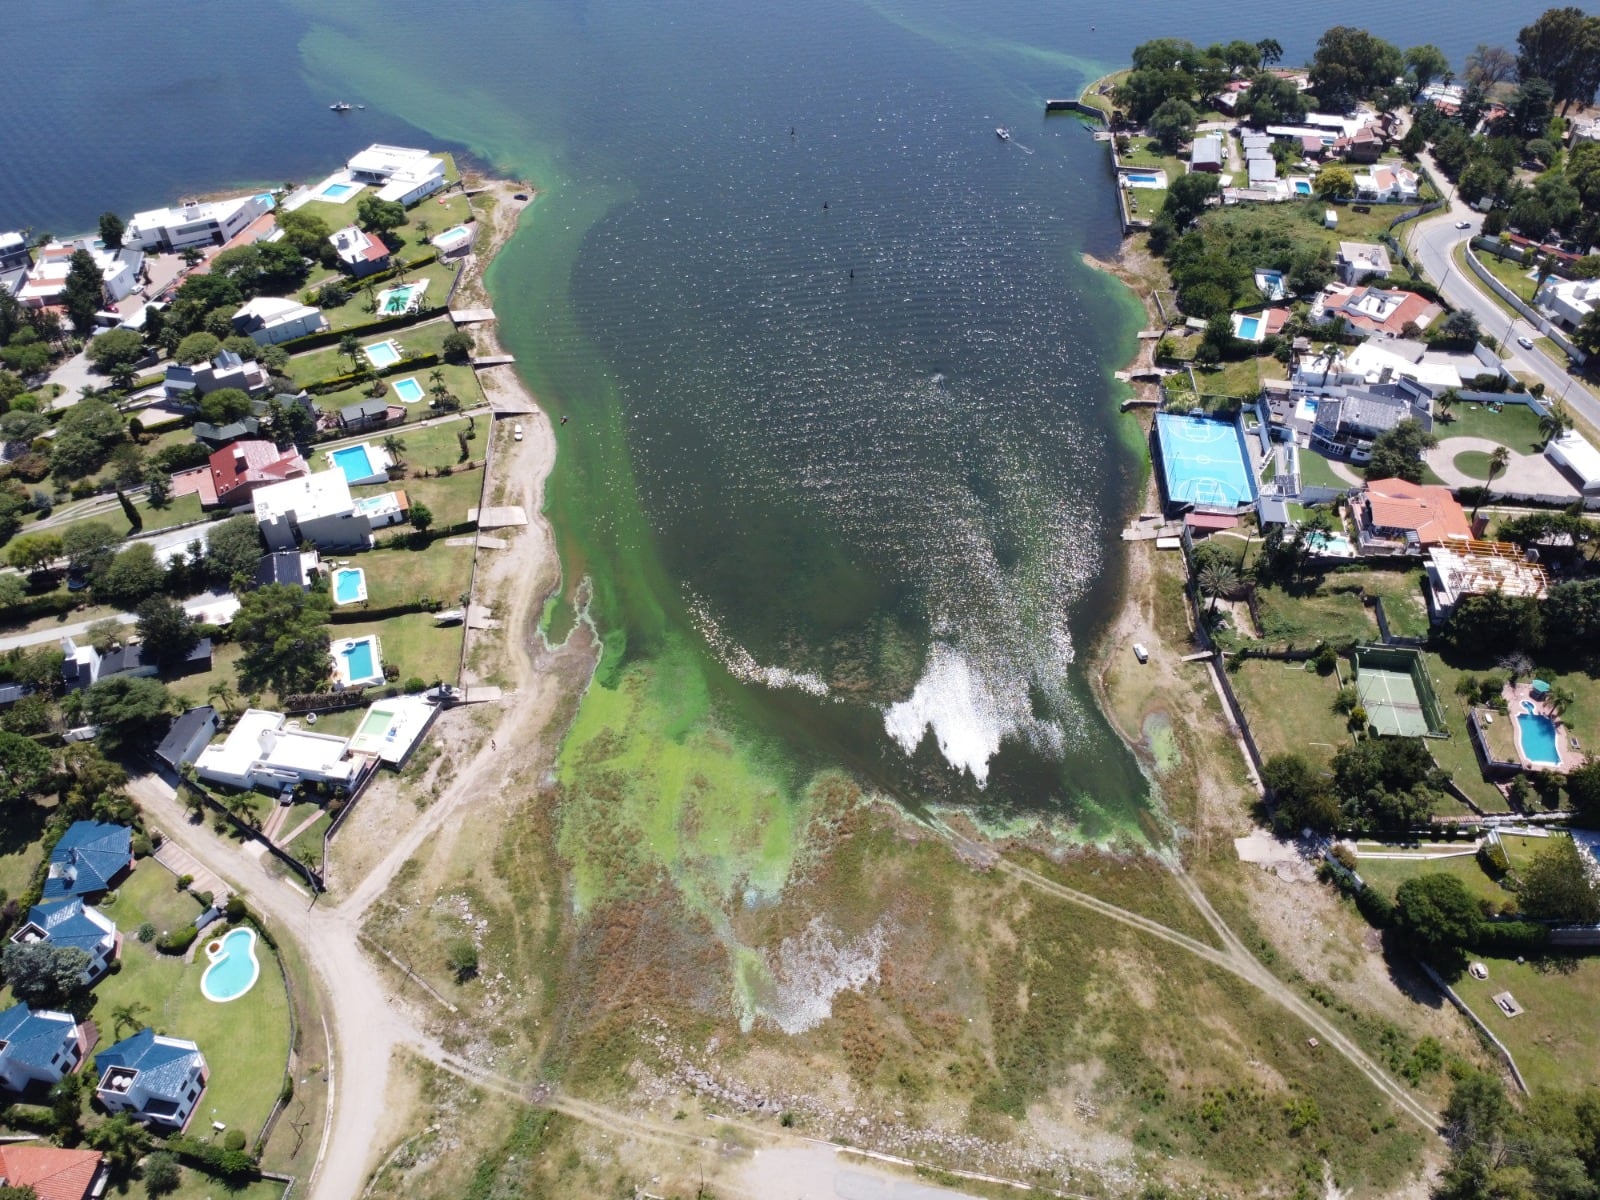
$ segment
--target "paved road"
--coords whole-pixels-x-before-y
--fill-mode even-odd
[[[1580,384],[1576,384],[1563,363],[1556,362],[1536,347],[1530,351],[1517,344],[1520,336],[1536,342],[1543,332],[1523,318],[1512,319],[1476,276],[1457,267],[1452,257],[1456,247],[1481,232],[1482,216],[1460,200],[1453,200],[1446,210],[1402,228],[1401,236],[1425,274],[1438,286],[1444,299],[1452,306],[1475,313],[1489,342],[1501,341],[1510,355],[1505,361],[1508,368],[1542,380],[1550,396],[1564,399],[1570,406],[1592,424],[1600,425],[1600,403]],[[1423,155],[1423,163],[1437,180],[1445,177],[1429,155]],[[1467,229],[1455,228],[1460,222],[1467,222]]]
[[[65,637],[77,638],[83,635],[99,620],[113,620],[125,625],[135,624],[138,619],[137,614],[124,612],[92,621],[82,621],[19,634],[0,637],[0,652],[29,646],[56,642]],[[239,606],[232,592],[209,591],[183,601],[182,607],[192,617],[212,623],[221,623],[214,619],[224,613],[228,615]]]

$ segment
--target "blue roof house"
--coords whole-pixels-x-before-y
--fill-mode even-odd
[[[82,950],[89,956],[89,962],[81,977],[83,985],[93,984],[120,954],[121,940],[116,924],[98,909],[85,905],[80,897],[71,898],[40,904],[30,909],[22,926],[11,938],[12,942],[25,945],[45,944]]]
[[[23,1002],[0,1013],[0,1089],[21,1094],[34,1084],[53,1085],[80,1065],[96,1038],[94,1027],[88,1023],[80,1024],[69,1014],[48,1010],[33,1010]]]
[[[127,826],[80,820],[69,827],[52,852],[42,895],[45,900],[84,895],[108,890],[116,879],[133,866],[131,831]]]
[[[181,1131],[190,1118],[207,1082],[209,1073],[206,1061],[195,1042],[159,1035],[148,1027],[96,1055],[96,1068],[100,1075],[95,1096],[110,1113],[127,1112],[139,1120]]]

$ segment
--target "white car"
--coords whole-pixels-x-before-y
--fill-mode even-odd
[[[1519,336],[1517,339],[1518,344],[1525,350],[1531,350],[1535,347],[1532,340],[1526,336]]]
[[[519,442],[523,440],[524,436],[523,426],[519,423],[514,424],[513,433],[514,440]]]
[[[1132,649],[1137,661],[1141,664],[1147,663],[1149,659],[1149,653],[1146,647],[1139,643],[1134,643]]]
[[[1471,228],[1471,222],[1463,220],[1455,223],[1455,228],[1458,230],[1465,230]]]

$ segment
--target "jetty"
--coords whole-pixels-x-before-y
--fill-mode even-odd
[[[496,315],[492,308],[465,308],[450,310],[449,315],[455,325],[489,322],[496,321]]]

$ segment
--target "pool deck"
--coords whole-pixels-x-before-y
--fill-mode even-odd
[[[1548,701],[1535,697],[1530,682],[1519,682],[1514,685],[1508,683],[1502,693],[1508,704],[1507,720],[1510,724],[1517,752],[1525,770],[1544,770],[1565,773],[1581,765],[1585,761],[1583,752],[1571,745],[1571,731]],[[1550,718],[1556,725],[1555,746],[1559,761],[1555,763],[1531,759],[1523,746],[1521,722],[1517,719],[1525,713],[1523,702],[1532,703],[1534,714]]]

